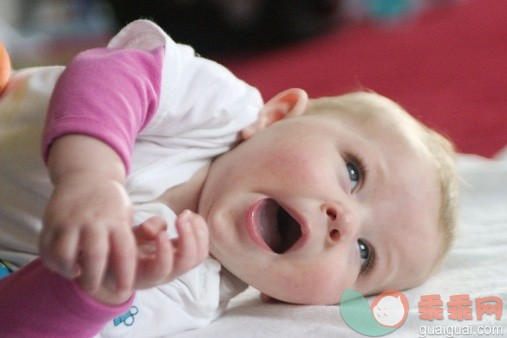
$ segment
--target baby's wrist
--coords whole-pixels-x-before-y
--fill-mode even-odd
[[[96,301],[109,306],[115,306],[123,304],[130,300],[134,293],[134,291],[127,291],[119,292],[109,289],[105,287],[101,287],[97,290],[92,292],[88,292],[86,293]]]

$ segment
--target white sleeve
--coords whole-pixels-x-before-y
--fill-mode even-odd
[[[263,104],[262,98],[258,90],[234,76],[229,70],[215,62],[198,56],[191,47],[175,43],[166,33],[152,22],[145,20],[138,20],[128,25],[110,42],[109,46],[125,48],[132,47],[148,49],[164,46],[165,50],[162,73],[161,95],[157,112],[151,121],[141,133],[137,139],[153,141],[163,146],[167,137],[172,137],[171,147],[180,142],[182,146],[187,145],[190,138],[204,148],[228,145],[235,141],[238,131],[253,122]]]

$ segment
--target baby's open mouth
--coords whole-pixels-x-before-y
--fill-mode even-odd
[[[290,249],[302,236],[301,226],[288,212],[273,199],[266,199],[263,202],[258,215],[257,229],[262,238],[272,251],[279,254],[283,253]]]

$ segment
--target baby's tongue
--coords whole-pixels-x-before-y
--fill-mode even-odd
[[[264,204],[260,211],[259,218],[260,233],[262,237],[266,243],[273,251],[277,252],[281,246],[282,242],[282,238],[279,230],[277,217],[277,213],[279,209],[279,205],[272,199],[268,199],[264,201]]]

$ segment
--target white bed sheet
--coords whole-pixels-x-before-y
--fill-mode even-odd
[[[471,155],[459,155],[458,164],[463,181],[460,214],[460,224],[455,244],[441,270],[422,286],[404,292],[409,302],[409,313],[405,323],[387,337],[420,337],[427,333],[435,333],[441,330],[441,335],[427,334],[428,337],[443,337],[447,336],[462,337],[478,337],[484,331],[491,333],[487,337],[507,337],[507,148],[493,160]],[[348,327],[341,317],[338,306],[296,306],[284,304],[264,304],[259,300],[257,292],[251,288],[232,301],[224,316],[205,328],[181,333],[178,337],[357,337],[364,337]],[[449,318],[446,304],[451,295],[467,294],[473,302],[472,313],[474,319],[458,321]],[[439,294],[444,304],[443,319],[432,321],[420,319],[418,303],[423,295]],[[498,322],[493,315],[485,315],[481,321],[476,319],[475,297],[499,296],[503,303],[503,314]],[[375,297],[368,298],[370,304]]]

